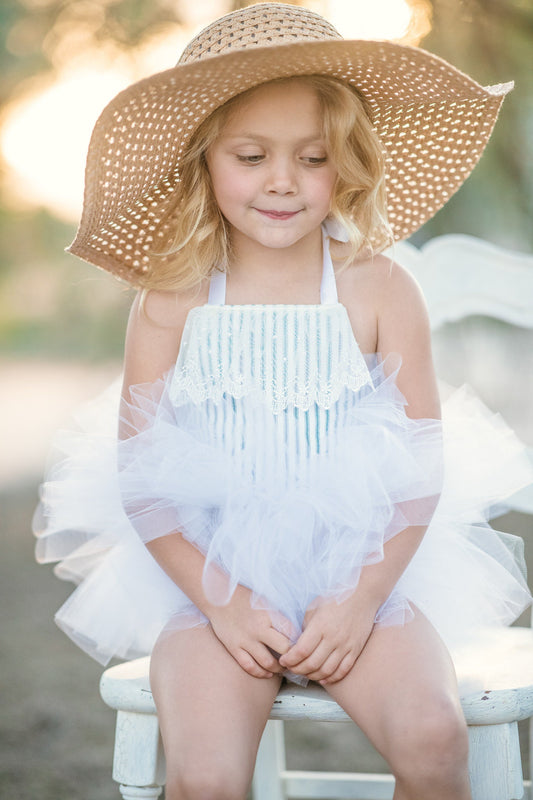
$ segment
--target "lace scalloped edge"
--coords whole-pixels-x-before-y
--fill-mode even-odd
[[[225,394],[237,400],[247,397],[253,398],[269,407],[276,414],[291,406],[307,412],[314,405],[327,410],[338,400],[343,390],[348,389],[355,392],[367,385],[371,385],[371,379],[368,370],[360,368],[347,371],[334,381],[314,380],[302,385],[290,387],[278,387],[275,382],[267,388],[261,387],[255,379],[246,379],[244,375],[230,376],[216,376],[212,375],[207,378],[192,374],[192,370],[175,377],[170,388],[170,399],[175,406],[180,406],[190,402],[197,404],[210,400],[220,404]]]

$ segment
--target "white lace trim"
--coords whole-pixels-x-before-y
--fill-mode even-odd
[[[329,305],[205,305],[194,309],[189,313],[184,330],[178,359],[170,387],[170,399],[176,407],[191,402],[200,403],[210,399],[218,403],[226,394],[238,400],[249,395],[269,407],[276,414],[291,406],[308,411],[314,404],[327,410],[337,401],[345,388],[356,391],[371,382],[369,370],[354,337],[345,307],[340,304]]]

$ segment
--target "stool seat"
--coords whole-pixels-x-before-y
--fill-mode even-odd
[[[463,711],[468,725],[480,725],[519,721],[533,716],[533,628],[513,627],[481,635],[462,652],[457,665]],[[100,686],[101,696],[108,706],[116,710],[155,714],[156,710],[149,683],[149,657],[119,664],[106,670],[102,676]],[[282,685],[272,708],[270,720],[308,720],[336,722],[351,721],[349,717],[321,686],[311,682],[306,688],[291,683]],[[469,690],[474,682],[481,684],[477,689]]]
[[[470,773],[474,800],[514,800],[523,796],[524,787],[518,737],[517,722],[533,716],[533,629],[513,627],[484,633],[461,650],[456,659],[462,706],[469,729],[470,743]],[[393,779],[389,776],[343,773],[296,772],[285,769],[282,721],[300,720],[351,722],[349,717],[321,686],[311,682],[306,688],[289,683],[282,685],[273,705],[258,756],[254,781],[254,800],[284,800],[289,797],[391,798],[394,790]],[[113,666],[105,671],[101,680],[100,689],[103,700],[118,712],[114,767],[114,778],[121,784],[123,798],[157,798],[164,781],[164,762],[155,707],[149,683],[149,657]]]

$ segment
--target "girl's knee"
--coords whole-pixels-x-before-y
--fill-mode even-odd
[[[191,769],[189,765],[180,775],[168,776],[165,788],[165,800],[245,800],[248,788],[241,775],[231,774],[229,770],[219,769],[205,764],[202,769]]]
[[[407,775],[430,776],[434,779],[439,776],[462,774],[466,770],[468,761],[468,738],[467,727],[460,706],[453,700],[445,698],[428,706],[425,712],[405,725],[395,738],[391,767],[398,776]]]

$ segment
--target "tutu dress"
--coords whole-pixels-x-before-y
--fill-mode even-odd
[[[403,624],[411,618],[413,603],[424,612],[452,650],[481,627],[510,624],[530,602],[519,538],[494,531],[488,523],[491,508],[533,480],[533,474],[522,445],[498,415],[491,414],[467,389],[456,390],[443,406],[443,420],[410,419],[395,379],[401,366],[399,356],[363,355],[354,337],[346,309],[338,300],[327,234],[323,232],[324,261],[320,305],[225,305],[225,273],[214,273],[207,304],[193,308],[187,316],[176,365],[161,380],[131,387],[131,403],[120,405],[119,382],[78,416],[79,429],[64,433],[58,444],[62,454],[49,471],[35,519],[38,561],[57,561],[56,574],[79,585],[56,615],[56,622],[79,646],[105,665],[114,655],[126,659],[148,654],[161,631],[207,624],[207,620],[150,555],[145,542],[178,530],[206,556],[202,584],[211,603],[226,603],[238,583],[250,588],[253,606],[269,610],[274,624],[295,640],[311,603],[344,598],[356,588],[362,566],[382,560],[384,543],[410,525],[429,525],[421,545],[376,618],[377,625]],[[116,437],[119,413],[123,437]]]

